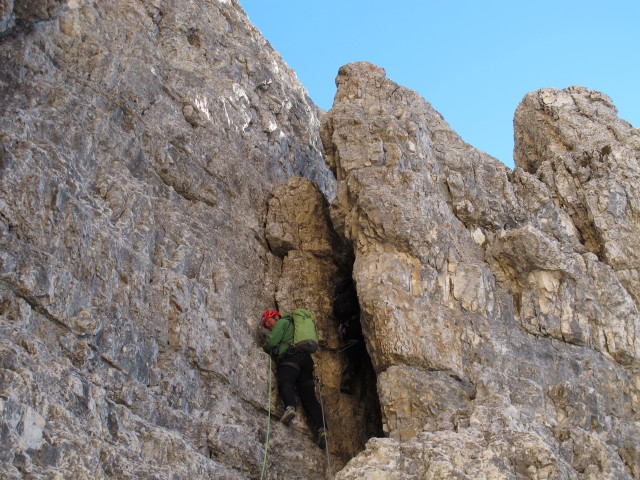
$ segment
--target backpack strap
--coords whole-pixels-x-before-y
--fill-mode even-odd
[[[284,331],[280,341],[273,347],[271,351],[275,354],[276,358],[280,358],[279,350],[280,352],[280,348],[284,341],[285,336],[288,331],[290,326],[294,325],[292,316],[288,314],[289,324]],[[288,343],[289,346],[288,349],[292,347],[294,343]],[[287,351],[285,350],[286,351],[282,353],[284,354]],[[287,316],[283,317],[281,318],[287,318],[285,317]],[[293,340],[293,335],[292,337],[292,342]]]

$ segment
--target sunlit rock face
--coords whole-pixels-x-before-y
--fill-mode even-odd
[[[235,1],[71,1],[65,2],[3,2],[0,73],[1,130],[0,177],[0,478],[257,478],[263,468],[268,406],[268,357],[261,351],[258,320],[262,311],[278,306],[276,291],[284,260],[270,250],[264,225],[273,187],[296,175],[315,181],[316,189],[330,197],[335,183],[321,156],[318,110],[292,72],[249,21]],[[273,418],[267,468],[271,478],[323,478],[326,459],[302,420],[288,431]]]
[[[363,61],[341,67],[336,80],[338,89],[332,110],[323,118],[322,135],[327,160],[338,180],[337,194],[331,206],[334,226],[355,248],[354,271],[369,351],[378,376],[378,391],[387,439],[376,439],[337,476],[342,479],[371,478],[638,478],[639,396],[640,319],[635,301],[638,294],[635,254],[638,220],[637,170],[638,132],[615,116],[615,109],[604,95],[578,87],[560,91],[545,90],[527,95],[516,115],[516,150],[519,167],[512,173],[496,160],[464,143],[429,104],[416,94],[385,78],[384,70]],[[613,257],[602,243],[595,247],[592,239],[611,239],[609,250],[635,253]],[[577,157],[583,159],[583,171],[571,171]],[[592,228],[585,233],[587,218]]]
[[[584,89],[544,90],[527,95],[516,113],[515,171],[463,142],[423,98],[387,79],[383,69],[367,63],[348,64],[338,71],[335,105],[326,115],[313,104],[291,70],[251,24],[235,0],[0,1],[0,478],[164,479],[327,478],[329,467],[339,479],[487,478],[638,479],[640,475],[638,267],[638,132],[619,118],[607,96]],[[290,310],[304,306],[316,314],[321,348],[313,357],[330,433],[328,455],[319,448],[302,412],[288,429],[279,423],[280,405],[267,355],[261,351],[260,312],[272,308]],[[352,393],[341,391],[342,373],[351,361],[339,337],[332,303],[338,286],[353,281],[366,345]]]
[[[640,301],[640,251],[637,247],[640,230],[640,166],[638,162],[640,155],[640,132],[625,121],[617,117],[617,111],[610,98],[600,92],[590,91],[582,87],[571,87],[562,91],[546,89],[526,95],[517,111],[514,123],[518,140],[515,150],[516,165],[538,176],[549,188],[556,204],[566,211],[579,233],[582,243],[604,263],[610,266],[619,280],[638,305]]]

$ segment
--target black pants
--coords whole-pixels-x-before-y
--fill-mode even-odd
[[[278,386],[280,394],[286,407],[292,406],[296,408],[296,386],[303,406],[306,412],[314,424],[315,430],[323,426],[322,410],[315,393],[315,387],[313,375],[314,364],[310,354],[298,350],[289,351],[283,355],[279,362],[277,373],[278,377]]]

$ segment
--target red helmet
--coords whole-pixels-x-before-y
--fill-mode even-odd
[[[261,324],[265,329],[266,327],[266,321],[271,318],[275,316],[281,317],[281,315],[278,311],[274,310],[267,310],[262,314],[261,319]]]

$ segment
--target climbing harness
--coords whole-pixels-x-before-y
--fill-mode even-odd
[[[268,412],[267,423],[267,428],[265,445],[264,450],[264,456],[260,480],[263,480],[267,477],[265,477],[267,461],[267,457],[269,442],[270,431],[271,417],[271,408],[272,378],[272,362],[271,357],[269,357],[268,378],[268,404],[267,408]]]
[[[320,377],[314,377],[316,388],[316,392],[320,402],[321,410],[322,414],[323,428],[325,432],[327,432],[325,415],[324,410],[322,397],[320,385]],[[327,459],[328,469],[328,476],[329,480],[333,479],[332,475],[332,471],[329,452],[329,439],[327,433],[325,449]]]

